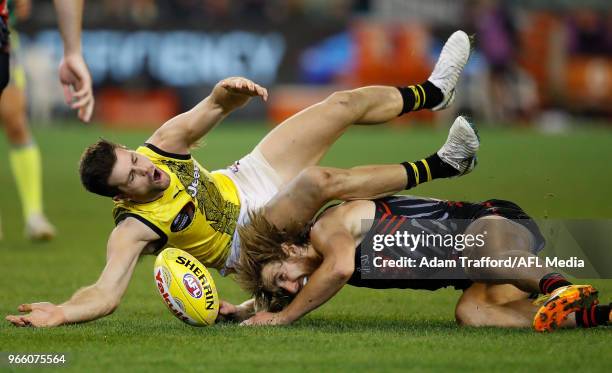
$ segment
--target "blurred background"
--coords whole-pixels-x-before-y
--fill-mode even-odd
[[[459,100],[452,110],[436,114],[424,111],[400,118],[397,125],[416,122],[432,125],[444,122],[458,112],[467,114],[484,125],[499,126],[533,126],[548,131],[564,131],[575,123],[602,123],[609,126],[612,115],[612,6],[608,0],[534,0],[530,1],[470,0],[99,0],[85,2],[83,49],[95,83],[96,105],[95,120],[105,126],[125,128],[155,128],[172,116],[189,108],[206,96],[213,85],[224,77],[238,75],[250,78],[270,89],[271,99],[267,105],[256,101],[231,118],[276,123],[337,89],[372,84],[405,85],[423,81],[429,74],[445,39],[455,30],[460,28],[475,36],[475,49],[461,81]],[[31,118],[36,125],[74,116],[63,103],[56,72],[62,49],[52,1],[32,0],[30,8],[18,4],[12,15],[21,37],[20,57],[26,69]]]

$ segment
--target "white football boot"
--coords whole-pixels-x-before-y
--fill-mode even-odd
[[[479,148],[480,143],[480,139],[476,129],[468,121],[464,116],[458,116],[450,128],[448,137],[445,143],[437,153],[441,160],[455,168],[460,173],[455,176],[461,176],[469,173],[477,166],[477,158],[476,154]]]
[[[455,31],[448,39],[445,44],[433,70],[428,80],[434,85],[442,91],[443,99],[441,103],[430,110],[436,111],[444,109],[451,105],[454,101],[455,97],[455,89],[460,76],[467,62],[470,55],[471,47],[470,39],[466,33],[462,31]]]
[[[38,241],[46,241],[51,240],[55,237],[56,233],[55,227],[53,226],[43,214],[33,214],[28,217],[26,224],[25,233],[26,237],[31,240]]]

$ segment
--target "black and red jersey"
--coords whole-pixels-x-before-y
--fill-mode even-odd
[[[348,284],[353,286],[373,288],[403,288],[433,290],[449,286],[461,289],[469,287],[472,283],[463,272],[446,272],[443,277],[438,273],[428,278],[419,273],[414,272],[414,278],[399,277],[393,278],[391,274],[380,279],[362,275],[371,270],[372,248],[367,246],[374,235],[392,235],[399,231],[406,231],[416,235],[421,234],[455,235],[463,233],[470,223],[481,217],[495,215],[507,218],[525,227],[532,233],[534,246],[531,250],[534,254],[542,250],[545,244],[545,240],[535,222],[517,205],[510,201],[498,200],[489,200],[477,203],[448,201],[429,198],[409,196],[394,196],[375,200],[376,210],[374,221],[363,242],[356,248],[355,259],[355,270]],[[425,257],[429,258],[454,259],[458,253],[445,247],[427,245],[410,252],[411,257],[418,259]],[[384,252],[389,259],[396,259],[406,255],[406,251],[390,249]]]

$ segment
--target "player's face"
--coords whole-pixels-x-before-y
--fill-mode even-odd
[[[307,271],[304,265],[298,261],[290,261],[276,262],[268,263],[262,270],[262,276],[265,289],[272,292],[278,292],[279,289],[282,289],[288,293],[293,294],[297,294],[307,282],[308,278],[311,273]]]
[[[166,173],[157,167],[145,156],[131,150],[120,148],[115,149],[117,159],[108,181],[110,185],[118,187],[122,195],[130,199],[147,201],[156,198],[169,186],[170,178]]]
[[[272,292],[276,292],[281,289],[291,294],[297,294],[306,284],[310,276],[319,265],[321,261],[317,258],[307,254],[299,254],[291,253],[289,259],[282,261],[277,261],[266,264],[262,269],[262,278],[265,289]]]

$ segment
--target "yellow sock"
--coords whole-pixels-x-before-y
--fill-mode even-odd
[[[40,154],[38,148],[34,143],[26,146],[12,148],[10,152],[10,161],[17,187],[21,200],[24,216],[24,220],[35,213],[42,213],[42,175]]]

